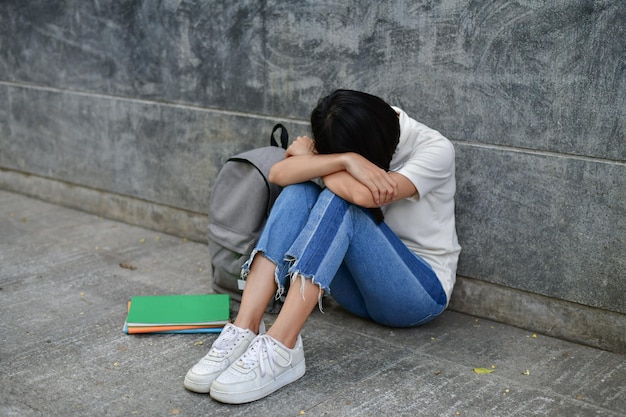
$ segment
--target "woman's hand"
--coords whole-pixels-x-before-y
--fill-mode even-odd
[[[298,136],[295,141],[292,142],[291,145],[287,148],[285,156],[288,157],[292,156],[305,155],[312,155],[316,154],[315,146],[313,140],[306,136]]]
[[[365,186],[371,192],[374,202],[379,206],[384,205],[394,200],[398,194],[398,185],[394,179],[384,170],[380,168],[359,154],[353,153],[346,153],[344,162],[346,171],[354,178]]]

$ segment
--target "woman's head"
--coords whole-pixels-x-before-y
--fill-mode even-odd
[[[388,169],[390,161],[398,143],[400,134],[399,121],[396,112],[383,100],[377,97],[366,93],[350,90],[337,90],[321,99],[311,115],[312,132],[317,152],[323,154],[349,152],[356,152],[383,169]]]

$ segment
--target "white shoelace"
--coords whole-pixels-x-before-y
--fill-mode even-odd
[[[263,359],[263,352],[267,353],[268,362],[272,372],[272,376],[276,374],[275,357],[274,347],[270,346],[274,344],[273,340],[270,336],[262,335],[257,337],[247,351],[242,356],[240,359],[240,365],[245,369],[249,369],[253,367],[258,363],[260,368],[261,376],[265,376],[266,372],[266,367],[265,362]],[[291,356],[290,358],[290,364],[291,362]]]
[[[233,325],[232,325],[225,328],[213,345],[208,355],[212,357],[224,357],[229,351],[233,344],[235,339],[240,336],[240,331]]]

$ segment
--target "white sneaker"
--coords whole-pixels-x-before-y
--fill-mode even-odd
[[[268,335],[259,335],[254,340],[243,355],[218,376],[211,386],[210,394],[213,399],[224,403],[239,404],[258,400],[268,395],[303,376],[305,372],[305,361],[302,340],[299,334],[295,347],[291,350]]]
[[[199,393],[209,393],[212,383],[219,374],[225,370],[228,366],[242,355],[257,335],[250,330],[240,328],[228,322],[219,336],[214,342],[211,348],[207,354],[187,372],[184,381],[184,387],[189,390]],[[262,321],[259,328],[259,334],[265,333],[265,326]]]

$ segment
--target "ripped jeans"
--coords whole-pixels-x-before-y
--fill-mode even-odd
[[[377,225],[367,210],[347,202],[327,189],[323,190],[311,181],[285,187],[274,204],[267,222],[254,250],[243,267],[242,276],[245,280],[255,254],[260,253],[276,265],[275,276],[278,297],[282,294],[289,279],[293,282],[296,278],[311,279],[320,287],[320,294],[330,294],[346,310],[358,316],[368,318],[380,324],[396,327],[414,326],[428,322],[444,310],[447,303],[445,292],[430,265],[409,250],[406,246],[384,222]],[[292,285],[292,290],[297,290],[298,285]]]

